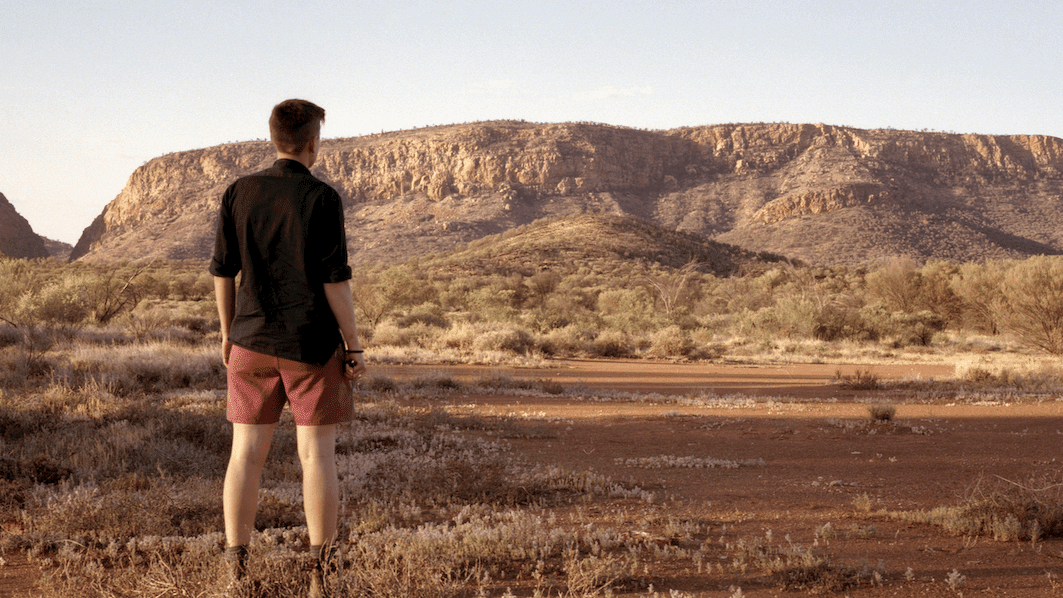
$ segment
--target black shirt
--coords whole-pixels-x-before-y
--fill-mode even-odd
[[[330,186],[311,175],[309,170],[297,161],[281,159],[268,169],[239,179],[226,190],[220,206],[215,249],[209,272],[216,276],[234,278],[242,271],[229,341],[250,350],[306,363],[325,364],[343,339],[325,296],[323,283],[348,281],[353,275],[348,260],[340,196]]]

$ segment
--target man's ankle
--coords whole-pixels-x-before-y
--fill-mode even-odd
[[[230,546],[226,548],[225,556],[229,569],[234,580],[241,580],[245,578],[247,574],[247,564],[249,553],[247,544],[246,545]]]

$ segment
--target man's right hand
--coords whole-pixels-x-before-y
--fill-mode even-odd
[[[222,344],[222,351],[223,363],[226,368],[228,368],[233,344],[226,339],[223,339]]]
[[[367,371],[367,367],[365,363],[363,353],[349,353],[345,353],[344,366],[344,375],[346,379],[353,381],[361,377]]]

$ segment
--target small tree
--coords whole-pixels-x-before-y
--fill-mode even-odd
[[[650,286],[655,292],[665,318],[670,318],[675,310],[681,305],[681,301],[692,277],[697,274],[698,262],[693,260],[674,272],[661,274],[652,277],[648,276],[643,278],[644,282]]]
[[[1003,302],[1003,280],[1008,269],[1014,266],[1014,262],[1010,261],[988,261],[984,263],[965,263],[959,266],[957,273],[951,279],[951,287],[962,302],[966,323],[978,329],[995,335],[999,328],[1000,308]]]
[[[867,290],[870,295],[881,300],[890,310],[910,313],[917,310],[920,296],[921,276],[914,261],[906,258],[891,258],[882,267],[869,273],[866,278]]]
[[[376,328],[380,321],[391,310],[391,305],[378,287],[373,276],[359,271],[354,274],[351,284],[354,303],[359,313],[370,328]]]
[[[143,296],[143,290],[135,281],[143,273],[153,266],[155,262],[148,262],[136,266],[130,275],[121,274],[115,269],[108,269],[87,282],[86,286],[87,300],[94,320],[102,324],[108,323],[116,316],[125,311],[133,311]]]
[[[31,291],[39,286],[38,277],[29,263],[25,260],[9,258],[0,258],[0,319],[15,327],[19,327],[20,323],[16,314],[20,299],[26,292]]]
[[[547,297],[556,290],[563,278],[557,273],[549,270],[544,270],[532,276],[528,279],[527,283],[533,293],[537,298],[540,305],[545,304]]]
[[[1003,276],[1002,292],[999,298],[1002,328],[1012,333],[1024,342],[1054,354],[1063,354],[1063,258],[1056,256],[1037,256],[1018,263]]]

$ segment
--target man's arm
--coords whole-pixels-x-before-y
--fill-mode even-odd
[[[346,349],[352,351],[361,351],[362,348],[358,337],[352,291],[349,280],[335,283],[324,283],[324,291],[331,310],[339,326]],[[353,362],[352,366],[345,367],[345,374],[350,380],[365,373],[366,367],[363,354],[359,353],[348,353],[345,359],[348,363]]]
[[[226,277],[214,276],[214,284],[216,301],[220,323],[222,342],[222,353],[224,365],[228,367],[230,354],[232,346],[229,340],[230,331],[235,312],[235,298],[236,292],[235,279]]]

